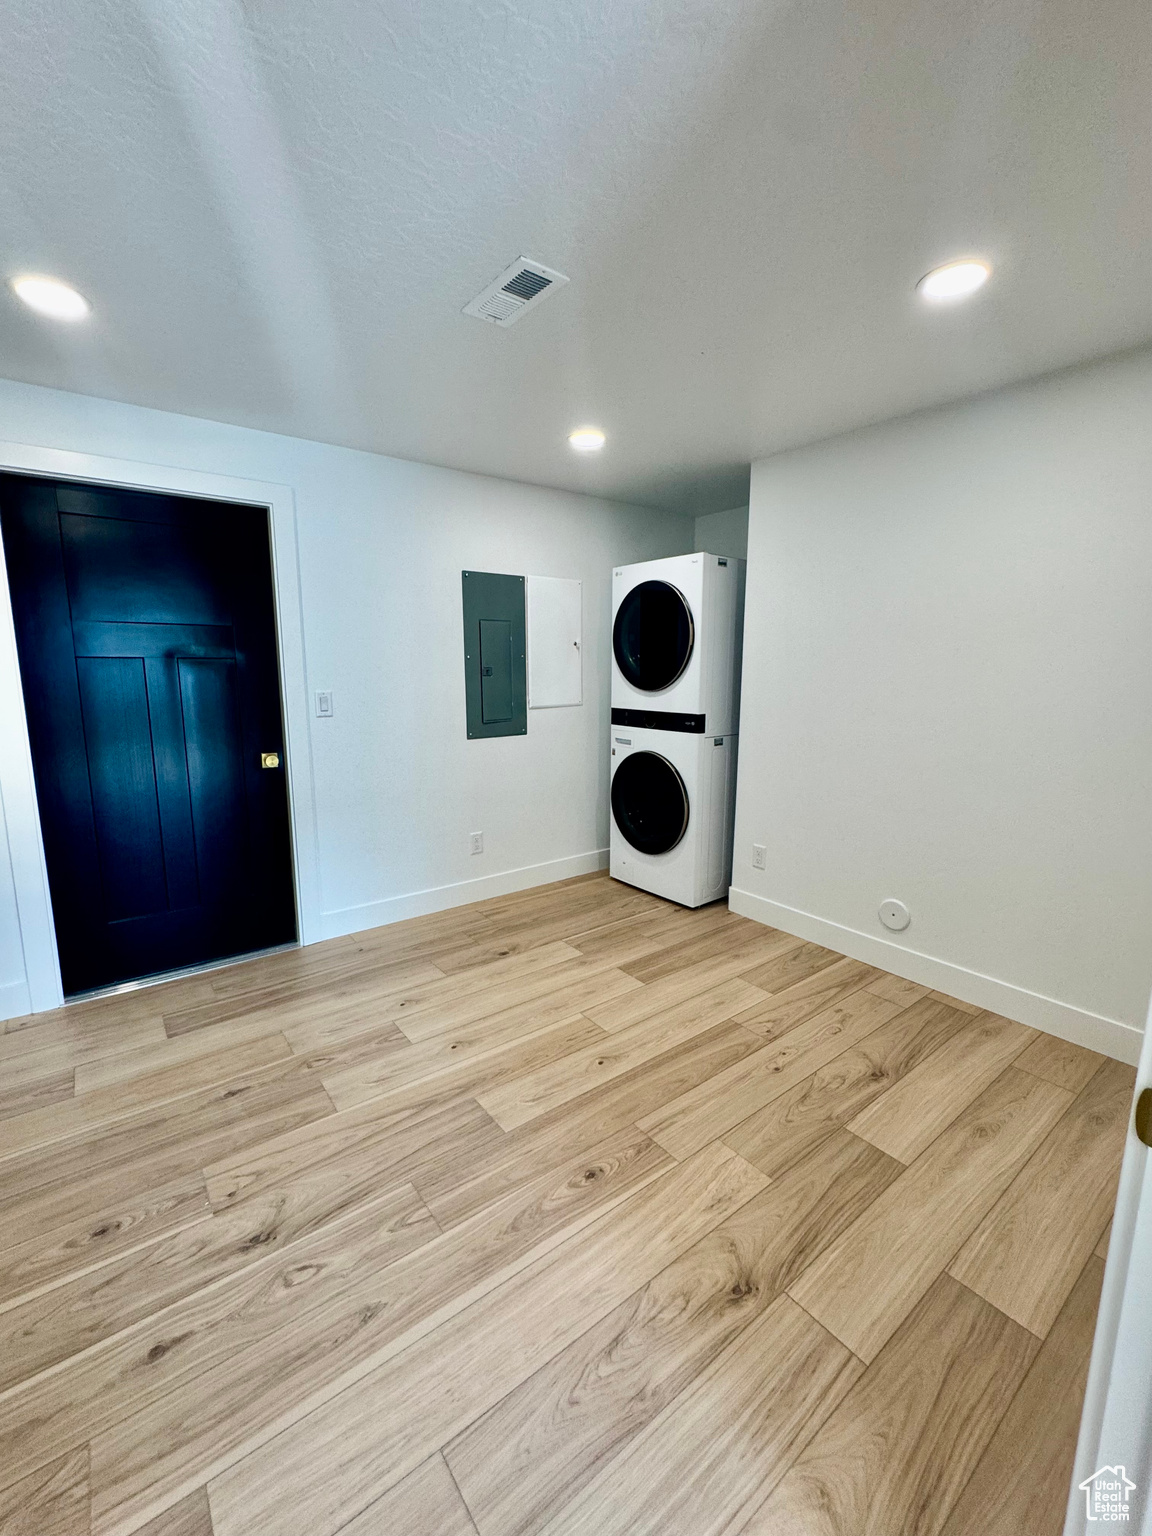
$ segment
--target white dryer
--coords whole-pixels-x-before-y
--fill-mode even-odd
[[[737,736],[613,726],[611,733],[611,789],[610,874],[614,878],[691,908],[726,897],[730,881]]]
[[[620,567],[613,573],[613,650],[611,704],[613,724],[726,736],[738,729],[739,678],[743,612],[744,562],[699,552]]]

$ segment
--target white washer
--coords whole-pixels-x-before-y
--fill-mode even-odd
[[[730,882],[737,737],[613,726],[611,734],[610,876],[691,908],[726,897]]]
[[[738,730],[739,681],[743,610],[744,562],[700,552],[621,567],[613,573],[613,649],[611,701],[614,724],[726,735]]]

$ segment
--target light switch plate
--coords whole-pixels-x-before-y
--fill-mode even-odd
[[[315,692],[315,712],[317,717],[325,718],[334,715],[333,698],[333,692],[325,690]]]

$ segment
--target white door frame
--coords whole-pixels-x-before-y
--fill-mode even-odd
[[[280,680],[285,718],[285,751],[298,931],[301,944],[319,938],[319,864],[309,722],[305,648],[294,493],[290,486],[40,446],[0,442],[0,470],[130,489],[165,492],[196,498],[246,504],[265,509],[269,518]],[[5,561],[0,549],[0,793],[9,841],[30,1008],[34,1013],[58,1006],[64,1001]]]
[[[1081,1484],[1103,1466],[1122,1466],[1137,1486],[1132,1496],[1134,1518],[1120,1524],[1134,1536],[1152,1536],[1152,1355],[1152,1153],[1135,1133],[1134,1115],[1130,1116],[1116,1200],[1063,1536],[1085,1536],[1091,1525]],[[1136,1081],[1136,1095],[1152,1084],[1152,1009],[1150,1005]]]

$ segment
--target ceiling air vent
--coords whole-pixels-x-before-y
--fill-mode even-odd
[[[566,276],[535,261],[522,257],[503,272],[464,308],[463,313],[506,327],[512,325],[528,310],[570,280]]]

